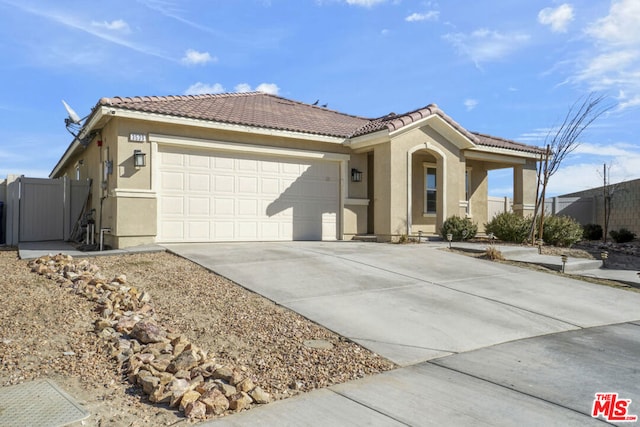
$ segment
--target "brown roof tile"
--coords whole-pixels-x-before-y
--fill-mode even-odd
[[[472,132],[478,139],[478,143],[481,145],[490,147],[507,149],[525,152],[538,154],[542,154],[546,151],[539,147],[527,145],[510,140],[476,132]]]
[[[502,148],[533,153],[540,153],[541,149],[501,138],[468,131],[447,115],[434,104],[399,115],[391,113],[382,117],[372,119],[346,114],[325,108],[259,92],[237,93],[173,96],[116,97],[99,99],[98,106],[110,106],[135,111],[206,120],[230,124],[234,124],[344,138],[351,138],[385,130],[392,132],[420,120],[435,114],[439,116],[474,143],[484,146]]]
[[[349,137],[355,129],[367,124],[369,119],[345,114],[324,108],[258,92],[249,93],[203,95],[169,96],[165,97],[101,98],[99,105],[116,107],[130,110],[207,120],[231,124],[235,124],[345,138]]]

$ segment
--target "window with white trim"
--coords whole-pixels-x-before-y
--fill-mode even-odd
[[[424,208],[423,213],[429,215],[435,215],[437,212],[437,172],[436,165],[432,164],[424,164],[425,189],[424,196]]]

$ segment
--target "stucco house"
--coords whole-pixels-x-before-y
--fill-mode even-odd
[[[536,163],[542,151],[538,148],[466,130],[433,104],[404,114],[391,114],[373,119],[351,115],[265,93],[254,93],[117,98],[101,98],[88,116],[78,137],[71,143],[51,173],[50,178],[92,179],[90,203],[100,228],[108,228],[104,243],[117,248],[149,243],[236,241],[322,240],[350,239],[357,235],[373,234],[381,241],[393,240],[401,235],[435,234],[449,215],[468,216],[481,227],[487,220],[488,170],[513,168],[514,211],[524,214],[532,213],[535,196]]]

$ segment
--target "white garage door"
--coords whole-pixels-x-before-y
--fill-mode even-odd
[[[159,209],[158,242],[256,241],[317,240],[335,240],[337,236],[337,214],[339,207],[339,162],[294,158],[272,157],[233,153],[189,150],[161,145],[159,149]]]

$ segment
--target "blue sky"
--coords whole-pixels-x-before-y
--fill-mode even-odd
[[[0,178],[10,173],[36,177],[47,176],[72,139],[64,127],[65,112],[60,100],[64,99],[82,116],[86,116],[101,97],[229,92],[259,90],[308,103],[316,101],[338,111],[368,117],[404,112],[434,103],[469,130],[487,133],[534,145],[543,145],[545,135],[563,118],[571,104],[591,91],[606,94],[615,107],[598,121],[580,138],[580,145],[549,183],[551,196],[600,185],[603,162],[611,166],[612,182],[640,178],[640,0],[515,1],[511,0],[462,1],[352,0],[126,0],[103,2],[64,0],[0,0]],[[511,172],[503,169],[490,175],[490,194],[511,195]]]

